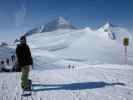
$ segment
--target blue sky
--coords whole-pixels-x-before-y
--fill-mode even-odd
[[[91,26],[89,27],[96,28],[103,24],[107,21],[111,21],[113,24],[128,28],[128,29],[133,30],[133,0],[0,0],[0,41],[8,41],[13,40],[19,36],[24,32],[32,28],[48,22],[58,16],[62,16],[64,17],[74,24],[75,26],[80,27]]]

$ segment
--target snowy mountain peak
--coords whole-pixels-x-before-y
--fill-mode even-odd
[[[109,22],[106,22],[103,26],[98,29],[98,31],[100,31],[104,37],[107,37],[111,39],[112,40],[116,40],[116,32],[113,31],[114,27],[115,28],[113,24],[112,26],[112,23],[108,21]]]
[[[104,29],[109,29],[113,27],[114,26],[110,23],[112,22],[107,21],[109,22],[104,23],[106,24],[101,27]]]
[[[97,30],[103,31],[109,33],[107,32],[111,32],[114,27],[114,25],[110,22],[108,21]]]
[[[46,30],[44,31],[51,31],[59,29],[76,29],[71,23],[64,18],[60,16],[54,19],[54,20],[50,22],[45,25]]]
[[[58,17],[44,25],[42,25],[27,32],[26,33],[25,35],[27,36],[32,35],[38,33],[47,32],[54,31],[58,29],[78,29],[75,27],[69,22],[65,19],[62,17],[60,16]]]
[[[53,21],[56,22],[59,24],[70,24],[67,20],[60,16],[58,17]]]

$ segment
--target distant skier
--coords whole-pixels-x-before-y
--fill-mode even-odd
[[[9,59],[7,57],[6,62],[8,66],[9,64]]]
[[[30,65],[33,65],[33,62],[30,49],[28,45],[27,44],[25,35],[24,37],[23,35],[20,39],[20,44],[18,44],[16,50],[16,55],[18,60],[18,64],[20,68],[21,67],[22,74],[21,79],[21,86],[24,91],[27,91],[31,89],[31,85],[30,87],[29,83],[30,85],[28,77],[29,75]]]
[[[4,61],[2,59],[1,64],[4,65]]]
[[[12,55],[11,58],[12,62],[16,61],[15,60],[15,55]]]
[[[4,71],[3,70],[5,67],[3,59],[0,63],[0,68],[1,66],[0,71]]]

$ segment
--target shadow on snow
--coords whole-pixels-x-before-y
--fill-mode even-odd
[[[111,86],[118,85],[125,86],[125,84],[123,83],[108,83],[104,82],[100,81],[102,82],[89,82],[77,83],[63,84],[35,84],[31,85],[33,86],[33,91],[38,92],[38,91],[42,91],[57,90],[78,90],[91,89],[102,88],[106,86]]]

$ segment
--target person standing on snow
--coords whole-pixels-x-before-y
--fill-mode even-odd
[[[7,57],[6,62],[8,66],[9,64],[9,59]]]
[[[5,67],[3,59],[0,63],[0,71],[4,71],[3,70]]]
[[[16,61],[15,60],[15,55],[12,55],[11,58],[12,62]]]
[[[20,67],[22,72],[21,81],[21,86],[23,90],[28,90],[30,88],[29,85],[29,79],[28,78],[30,69],[30,65],[34,66],[33,65],[33,62],[30,49],[28,45],[27,44],[25,35],[24,37],[23,35],[20,39],[20,44],[18,44],[16,50],[16,54],[18,62],[19,67]]]

